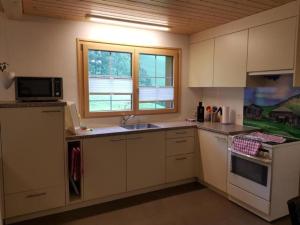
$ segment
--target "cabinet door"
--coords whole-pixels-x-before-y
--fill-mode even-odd
[[[83,147],[84,183],[84,199],[87,200],[103,197],[109,196],[115,194],[121,193],[126,191],[126,145],[125,136],[119,135],[121,136],[116,136],[104,137],[85,139],[83,142]]]
[[[36,107],[32,108],[19,108],[1,109],[0,113],[1,127],[1,136],[3,159],[4,189],[5,195],[10,194],[50,187],[60,186],[64,190],[64,127],[64,111],[63,107]]]
[[[263,71],[281,70],[294,69],[295,40],[296,36],[296,19],[295,17],[288,19],[256,27],[249,29],[249,36],[248,57],[247,70],[248,72]]]
[[[165,183],[165,132],[152,132],[150,133],[144,133],[128,135],[127,138],[127,190],[129,191],[149,187]]]
[[[189,87],[212,87],[213,83],[213,71],[214,43],[214,39],[210,39],[212,40],[209,40],[194,44],[190,45],[189,70]]]
[[[205,182],[222,191],[226,193],[227,187],[227,136],[201,130],[199,130],[199,137],[201,157],[203,170],[204,180]]]
[[[214,87],[246,87],[246,74],[247,52],[247,48],[248,30],[238,32],[222,36],[215,39],[215,45],[214,68]]]

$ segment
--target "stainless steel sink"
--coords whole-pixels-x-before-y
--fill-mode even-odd
[[[148,124],[133,124],[125,125],[121,125],[121,127],[129,130],[133,130],[146,129],[159,128],[159,126],[152,124],[146,123]]]

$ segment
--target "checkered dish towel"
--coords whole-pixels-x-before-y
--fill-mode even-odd
[[[236,151],[243,153],[248,155],[255,156],[257,155],[262,144],[260,140],[254,140],[247,138],[239,136],[235,136],[233,140],[233,150]]]

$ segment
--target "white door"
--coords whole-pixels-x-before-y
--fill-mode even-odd
[[[119,136],[100,137],[85,139],[83,142],[83,158],[84,176],[83,180],[84,182],[84,199],[89,200],[102,197],[106,197],[114,194],[118,194],[126,191],[126,141],[124,135],[117,135]]]
[[[190,45],[189,69],[189,87],[212,87],[213,85],[213,71],[214,49],[214,39],[210,39],[212,40],[209,40],[193,44]]]
[[[203,169],[204,181],[209,184],[218,189],[224,192],[227,192],[227,136],[215,133],[202,130],[199,130],[199,140],[200,144],[201,160]]]
[[[214,67],[214,87],[246,87],[246,82],[247,48],[248,34],[248,30],[238,32],[222,36],[215,39]]]
[[[249,72],[263,71],[282,70],[294,69],[294,62],[295,46],[297,25],[296,18],[295,17],[283,20],[260,26],[252,28],[249,31],[248,59],[247,68],[248,73]]]
[[[127,135],[127,190],[129,191],[159,185],[165,183],[165,132],[151,132],[147,133],[143,133]]]
[[[63,107],[35,107],[31,108],[17,108],[1,109],[0,113],[1,127],[1,136],[3,160],[4,188],[5,194],[10,194],[50,187],[60,186],[64,189],[64,126],[64,111]]]

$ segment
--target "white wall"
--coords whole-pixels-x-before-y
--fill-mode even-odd
[[[216,107],[223,106],[229,106],[230,108],[230,118],[232,122],[242,125],[243,123],[243,116],[244,94],[244,88],[203,88],[202,91],[202,98],[204,106],[218,106]]]
[[[64,80],[64,96],[65,100],[78,102],[77,83],[76,39],[76,38],[96,40],[105,42],[149,46],[171,47],[182,48],[181,94],[181,102],[180,113],[138,117],[138,120],[146,121],[175,120],[181,120],[192,114],[199,97],[200,90],[192,90],[187,87],[187,77],[188,47],[189,41],[188,36],[155,31],[143,30],[92,23],[51,19],[35,17],[27,17],[20,21],[10,20],[6,19],[4,15],[0,13],[0,62],[7,61],[10,65],[10,70],[16,72],[17,75],[44,76],[62,76]],[[115,118],[95,119],[91,119],[83,121],[90,126],[103,126],[118,123],[120,118]],[[0,100],[14,100],[14,89],[5,90],[1,85],[0,90]]]

